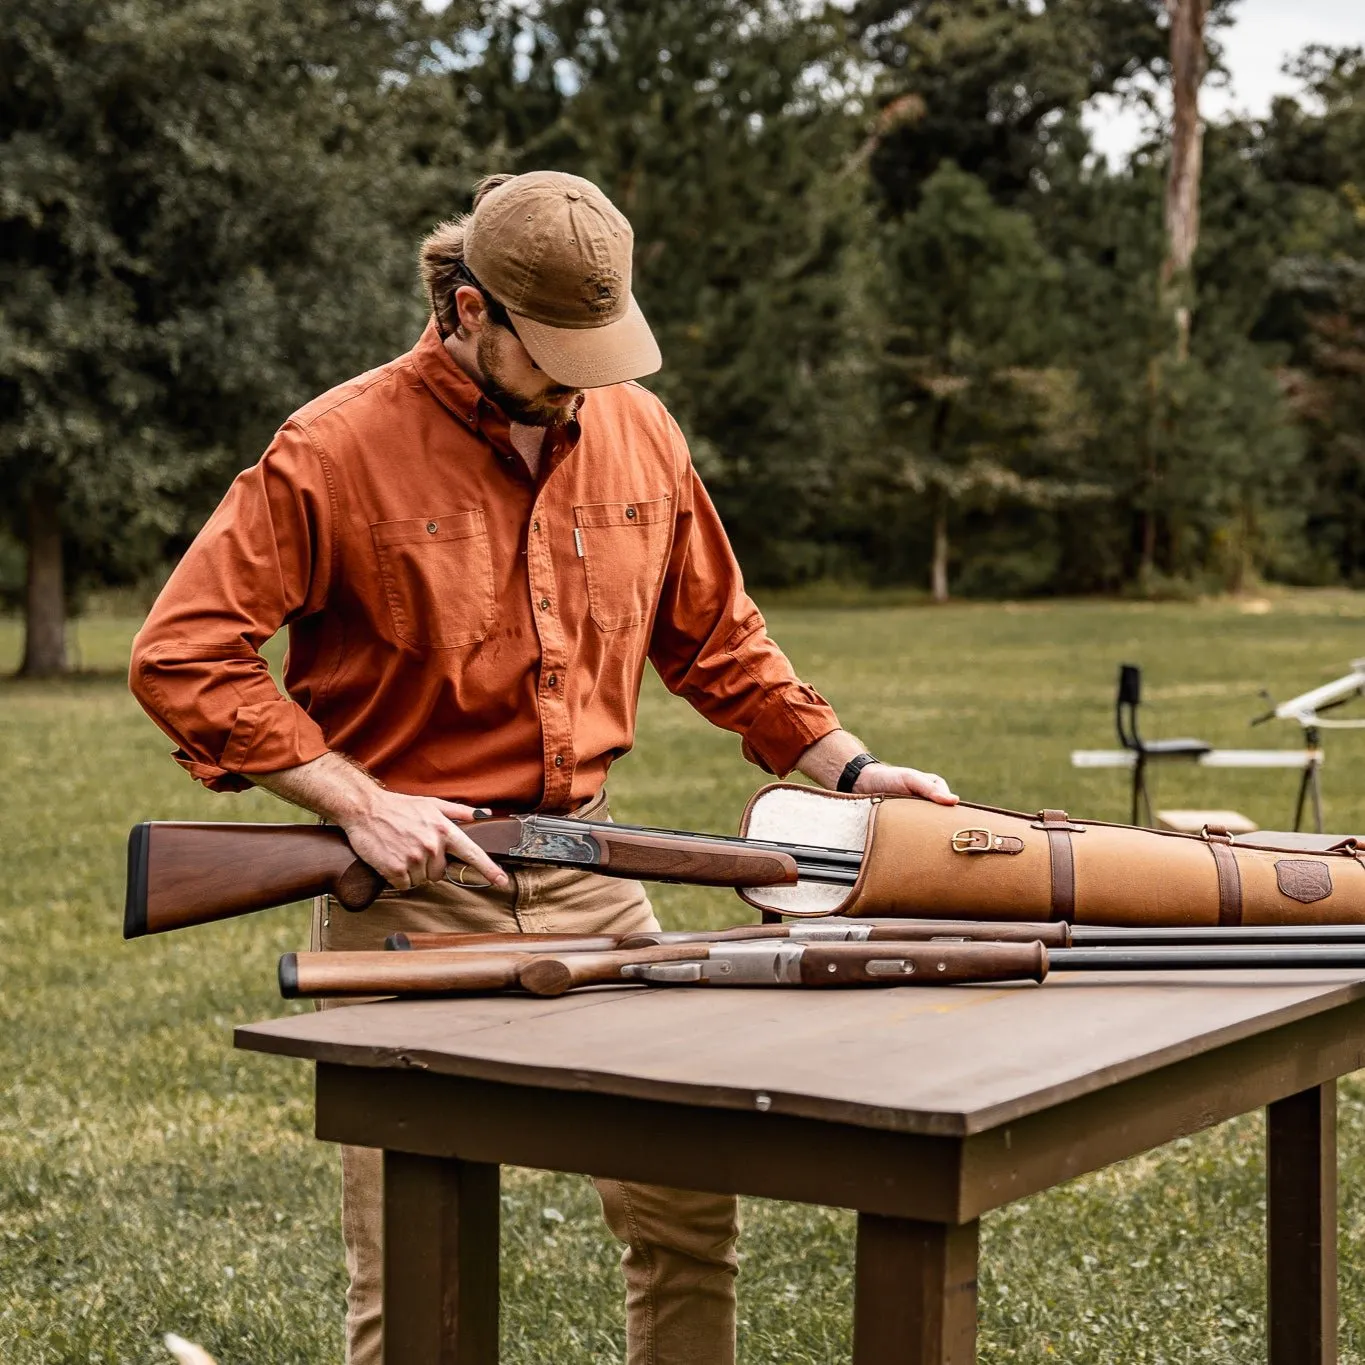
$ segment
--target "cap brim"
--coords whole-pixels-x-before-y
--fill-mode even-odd
[[[660,349],[632,293],[625,315],[613,323],[591,328],[555,328],[511,311],[517,334],[536,364],[558,384],[581,389],[600,387],[631,380],[656,372],[662,364]]]

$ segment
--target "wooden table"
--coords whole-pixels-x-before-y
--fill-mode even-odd
[[[492,1365],[498,1354],[498,1165],[505,1163],[846,1207],[858,1210],[854,1338],[855,1365],[961,1365],[975,1358],[978,1220],[986,1211],[1261,1106],[1268,1106],[1269,1348],[1271,1365],[1323,1365],[1336,1359],[1335,1078],[1365,1066],[1365,972],[1217,973],[1131,977],[1066,975],[1035,986],[806,991],[723,988],[610,988],[549,1000],[518,997],[370,1004],[239,1027],[237,1046],[313,1059],[317,1064],[317,1133],[322,1139],[384,1148],[386,1359],[406,1365]]]

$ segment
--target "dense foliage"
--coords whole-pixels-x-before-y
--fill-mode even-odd
[[[0,42],[0,216],[0,535],[0,579],[14,580],[18,547],[57,527],[71,598],[83,582],[147,576],[191,534],[233,470],[254,458],[274,425],[307,395],[403,348],[421,320],[411,261],[419,231],[462,207],[480,174],[552,166],[592,176],[616,198],[637,227],[637,291],[662,340],[667,366],[654,382],[682,421],[752,577],[770,584],[829,576],[983,593],[1239,588],[1260,576],[1307,582],[1365,581],[1365,60],[1360,49],[1300,54],[1301,95],[1279,100],[1267,118],[1209,127],[1189,355],[1175,347],[1160,295],[1164,137],[1113,169],[1095,157],[1081,115],[1095,94],[1141,96],[1166,78],[1163,5],[1156,0],[867,0],[821,9],[802,0],[488,1],[481,8],[354,0],[212,6],[155,0],[14,0]],[[1211,11],[1212,36],[1236,5],[1226,0]]]

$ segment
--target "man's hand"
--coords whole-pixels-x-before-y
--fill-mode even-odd
[[[458,826],[476,819],[474,808],[434,798],[401,794],[378,788],[361,812],[337,819],[355,853],[378,872],[398,892],[445,878],[450,856],[469,866],[482,880],[500,886],[508,885],[508,877]]]
[[[959,799],[951,790],[943,777],[911,768],[876,762],[867,766],[859,773],[853,787],[854,792],[860,794],[887,794],[920,796],[944,805],[956,805]]]
[[[878,762],[864,767],[858,775],[852,790],[859,794],[917,795],[943,805],[956,805],[959,799],[940,775]],[[807,748],[798,761],[798,770],[827,789],[835,789],[845,767],[852,758],[866,750],[859,738],[844,730],[836,730]]]
[[[468,806],[435,798],[391,792],[338,753],[327,753],[309,763],[270,774],[252,774],[252,780],[259,786],[342,827],[354,852],[400,892],[446,877],[448,857],[454,857],[495,887],[508,886],[508,876],[458,827],[477,818],[477,812]]]

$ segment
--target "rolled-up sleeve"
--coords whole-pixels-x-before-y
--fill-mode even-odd
[[[650,646],[650,658],[668,689],[683,698],[715,725],[741,735],[744,757],[769,772],[784,776],[791,771],[805,749],[840,726],[831,705],[796,676],[788,658],[769,635],[762,613],[744,590],[741,570],[704,486],[687,460],[679,496],[679,513]]]
[[[249,774],[274,772],[310,761],[329,749],[321,729],[296,702],[279,692],[260,649],[286,623],[320,610],[327,598],[334,514],[326,472],[307,433],[291,423],[285,426],[257,465],[241,474],[171,575],[133,645],[129,682],[132,692],[155,722],[177,745],[175,756],[191,775],[215,791],[236,791],[251,786]]]

